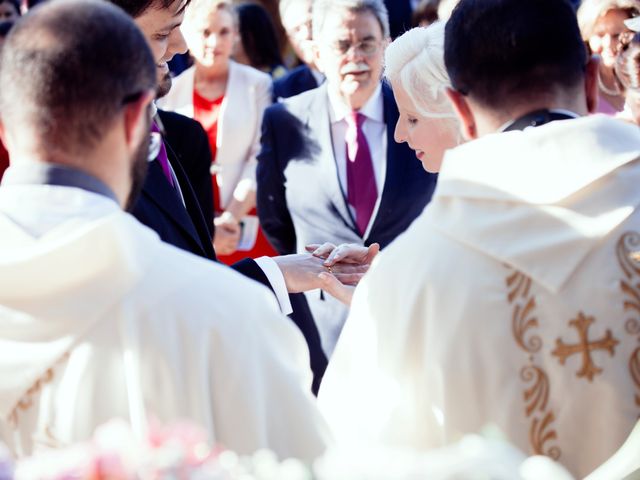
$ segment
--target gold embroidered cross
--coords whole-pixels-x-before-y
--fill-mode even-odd
[[[569,324],[577,329],[579,337],[579,343],[572,345],[566,345],[559,337],[556,341],[556,348],[551,354],[557,356],[561,365],[565,364],[566,359],[572,355],[580,353],[583,361],[581,369],[577,373],[577,377],[585,377],[591,382],[594,376],[602,372],[602,369],[596,366],[591,357],[591,351],[596,350],[607,350],[613,357],[615,346],[620,342],[612,337],[611,331],[607,328],[605,338],[589,343],[588,330],[591,324],[595,321],[593,317],[587,317],[581,311],[576,319],[569,321]]]

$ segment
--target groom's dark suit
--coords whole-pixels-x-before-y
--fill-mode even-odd
[[[183,205],[177,193],[169,184],[158,161],[149,162],[149,171],[141,195],[132,212],[137,219],[158,233],[162,240],[184,250],[215,261],[216,257],[212,244],[213,214],[211,178],[209,171],[211,162],[211,157],[207,135],[198,122],[182,115],[159,110],[158,114],[165,129],[164,137],[168,158],[178,180],[185,204]],[[314,381],[312,389],[316,393],[327,362],[321,351],[319,337],[307,305],[302,294],[290,295],[293,312],[290,316],[303,333],[309,347]],[[245,259],[231,266],[234,270],[270,288],[271,284],[262,270],[253,259]]]
[[[167,181],[158,161],[150,162],[148,174],[139,199],[135,205],[132,213],[138,220],[158,233],[162,240],[184,250],[212,260],[217,260],[212,243],[213,229],[213,215],[211,179],[209,171],[211,158],[207,136],[200,124],[194,120],[178,114],[159,110],[158,114],[164,126],[166,134],[164,138],[168,158],[177,178],[184,201],[184,206],[177,192]],[[245,259],[231,267],[241,273],[269,287],[270,285],[262,270],[250,259]]]

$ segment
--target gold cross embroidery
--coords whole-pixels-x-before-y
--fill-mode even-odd
[[[559,337],[556,341],[556,348],[551,355],[557,356],[561,365],[565,364],[566,359],[572,355],[580,353],[583,361],[581,369],[577,373],[577,377],[585,377],[591,382],[594,376],[602,372],[602,369],[596,366],[591,357],[591,351],[596,350],[607,350],[613,357],[615,346],[620,342],[613,338],[610,330],[608,328],[603,339],[593,342],[589,342],[588,335],[588,330],[591,324],[595,321],[593,317],[587,317],[581,311],[576,319],[569,321],[569,324],[577,329],[579,337],[579,344],[566,345]]]

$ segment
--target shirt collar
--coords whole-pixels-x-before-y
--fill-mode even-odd
[[[551,109],[547,112],[555,114],[565,115],[571,118],[578,118],[581,116],[576,113],[568,110],[562,109]],[[516,123],[519,119],[518,118],[507,121],[503,125],[499,127],[498,132],[504,132]]]
[[[384,111],[381,90],[381,84],[379,83],[377,87],[369,99],[359,111],[362,114],[369,119],[382,123],[384,122]],[[342,121],[351,111],[350,107],[345,104],[339,97],[328,88],[328,93],[330,112],[330,117],[331,123],[336,123]]]
[[[2,185],[49,185],[71,187],[79,188],[111,199],[117,203],[119,203],[115,194],[105,183],[93,176],[74,168],[55,164],[48,164],[37,162],[32,162],[9,166],[2,179]]]

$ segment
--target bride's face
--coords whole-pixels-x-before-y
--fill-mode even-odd
[[[457,129],[453,119],[425,117],[419,114],[411,99],[399,81],[393,81],[392,85],[400,116],[396,125],[394,138],[396,142],[401,143],[406,142],[411,149],[415,151],[417,157],[422,163],[425,170],[434,173],[439,171],[445,151],[456,146],[458,142]]]

